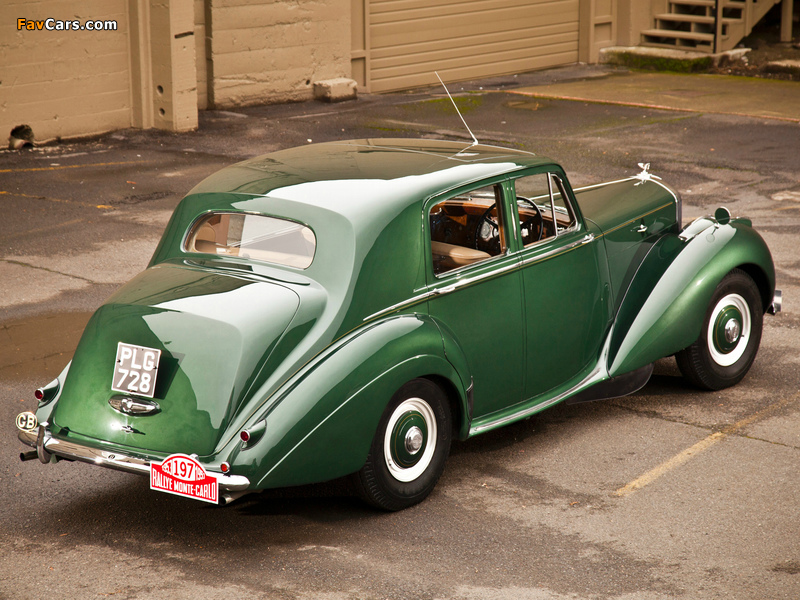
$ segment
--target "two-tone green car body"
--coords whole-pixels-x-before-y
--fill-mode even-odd
[[[737,383],[751,366],[759,344],[763,313],[776,310],[774,266],[766,244],[745,219],[731,219],[725,211],[682,228],[680,197],[646,170],[629,179],[573,190],[563,170],[551,160],[520,151],[474,144],[396,139],[327,143],[277,152],[228,167],[200,183],[178,205],[147,269],[121,288],[91,317],[71,363],[56,380],[38,391],[39,409],[19,420],[21,441],[38,448],[21,456],[45,461],[76,460],[151,476],[152,488],[165,490],[161,476],[188,478],[166,464],[175,455],[213,477],[221,502],[255,490],[316,482],[351,475],[358,491],[372,504],[392,511],[423,500],[439,479],[453,437],[462,440],[529,416],[562,401],[582,401],[629,394],[647,383],[654,360],[676,354],[683,374],[702,387],[716,389]]]

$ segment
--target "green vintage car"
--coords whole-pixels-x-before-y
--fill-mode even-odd
[[[430,493],[442,473],[453,437],[463,440],[530,416],[563,401],[576,402],[626,395],[646,385],[656,360],[674,354],[685,377],[704,389],[720,389],[743,379],[759,347],[764,313],[779,311],[772,258],[765,243],[746,218],[732,218],[725,209],[682,228],[680,197],[646,169],[626,179],[573,190],[562,168],[549,159],[521,151],[459,142],[370,139],[305,146],[265,155],[228,167],[200,183],[178,205],[147,269],[117,291],[90,319],[71,363],[55,381],[37,391],[38,409],[18,416],[19,438],[36,449],[20,456],[47,462],[74,460],[149,476],[152,489],[222,504],[248,492],[350,476],[359,494],[376,507],[393,511],[418,503]]]

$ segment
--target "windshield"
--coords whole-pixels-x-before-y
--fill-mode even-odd
[[[312,230],[305,225],[287,220],[268,216],[239,213],[211,213],[198,220],[191,229],[184,247],[184,251],[248,258],[301,269],[305,269],[312,263],[316,246],[316,239]]]

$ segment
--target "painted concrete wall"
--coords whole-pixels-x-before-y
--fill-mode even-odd
[[[206,26],[211,33],[207,49],[209,90],[208,95],[209,106],[220,108],[253,104],[311,99],[313,95],[313,82],[338,77],[350,77],[351,27],[351,0],[275,0],[268,2],[261,0],[206,0]]]
[[[32,127],[37,140],[96,133],[131,126],[131,95],[129,71],[129,32],[126,0],[86,0],[79,3],[67,0],[49,0],[38,2],[23,0],[1,0],[0,5],[0,142],[4,145],[9,132],[16,125],[27,124]],[[72,20],[82,25],[87,19],[116,22],[117,29],[109,31],[72,30]],[[48,19],[70,22],[70,30],[47,30],[46,25],[57,27],[57,22],[44,23]],[[18,29],[18,18],[27,20],[22,29]],[[33,30],[26,29],[29,21],[33,21]]]

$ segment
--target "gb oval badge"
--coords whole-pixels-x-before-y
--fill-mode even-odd
[[[33,431],[37,429],[38,425],[38,421],[36,415],[30,411],[26,411],[21,413],[17,415],[16,420],[16,426],[19,430],[24,431]]]

